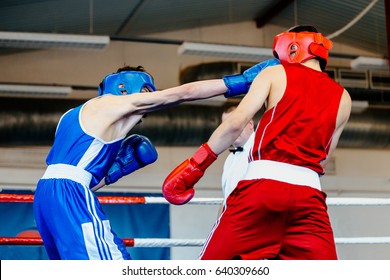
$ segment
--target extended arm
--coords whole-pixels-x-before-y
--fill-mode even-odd
[[[237,74],[224,76],[222,79],[213,79],[188,83],[175,87],[159,91],[128,95],[119,97],[122,100],[111,100],[119,107],[117,111],[119,115],[132,114],[144,114],[178,104],[184,102],[210,98],[224,94],[227,98],[247,93],[253,81],[258,74],[268,67],[280,64],[280,62],[275,58],[259,63],[248,69],[242,74]],[[123,106],[123,104],[127,104],[129,106]]]
[[[255,77],[266,68],[279,63],[276,59],[260,63],[248,69],[242,74],[232,75],[226,76],[221,79],[216,79],[200,81],[185,84],[164,90],[152,92],[144,92],[122,96],[106,94],[87,103],[83,110],[83,121],[85,126],[88,131],[100,137],[105,137],[110,134],[113,137],[104,140],[109,141],[125,134],[138,123],[143,114],[158,110],[184,102],[202,99],[205,99],[224,94],[226,97],[230,97],[246,93],[252,82]]]
[[[209,98],[223,94],[227,98],[247,93],[252,83],[259,73],[268,67],[281,64],[278,59],[271,59],[259,63],[246,70],[241,74],[228,75],[223,77],[222,79],[217,79],[194,82],[182,85],[177,87],[155,92],[159,96],[154,100],[139,100],[135,105],[137,106],[141,113],[145,113],[183,102]]]

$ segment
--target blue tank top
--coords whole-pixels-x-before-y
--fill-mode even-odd
[[[84,129],[81,122],[81,110],[85,104],[67,111],[61,118],[58,124],[53,145],[46,159],[46,163],[49,165],[54,164],[66,164],[78,167],[87,171],[92,174],[92,179],[90,185],[92,187],[99,183],[104,178],[114,161],[121,145],[123,138],[116,139],[110,142],[106,142],[87,133]]]

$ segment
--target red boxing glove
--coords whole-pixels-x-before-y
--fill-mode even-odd
[[[217,159],[217,155],[211,150],[207,143],[205,143],[198,149],[192,157],[184,161],[171,172],[164,181],[162,188],[162,192],[167,201],[173,204],[178,205],[184,204],[191,200],[195,193],[194,186],[201,178],[204,174],[205,170]]]

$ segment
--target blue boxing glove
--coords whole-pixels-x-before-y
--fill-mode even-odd
[[[255,78],[261,71],[269,66],[279,65],[280,61],[277,59],[271,59],[264,61],[255,65],[243,72],[243,74],[236,74],[224,76],[223,79],[225,84],[228,89],[224,96],[228,98],[236,96],[247,93],[249,89],[251,84]]]
[[[112,184],[119,180],[120,178],[129,174],[143,167],[156,161],[158,157],[158,154],[155,148],[148,138],[144,136],[135,134],[124,139],[121,146],[117,156],[113,164],[109,170],[105,178],[106,185]]]

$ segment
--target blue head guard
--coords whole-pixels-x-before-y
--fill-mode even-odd
[[[125,90],[127,94],[140,93],[145,86],[150,91],[156,91],[152,77],[148,73],[139,71],[123,71],[121,72],[107,75],[100,84],[98,90],[98,95],[100,96],[104,94],[123,95]]]

